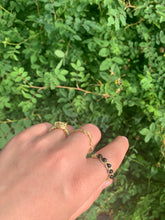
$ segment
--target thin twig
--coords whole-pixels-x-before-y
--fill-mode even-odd
[[[54,7],[53,0],[51,0],[51,2],[53,10],[54,17],[54,21],[56,21],[57,17],[56,16],[55,8]]]
[[[36,3],[38,15],[40,18],[40,13],[39,4],[38,0],[36,0]]]
[[[109,94],[105,94],[97,93],[85,90],[81,88],[74,87],[62,86],[57,86],[59,85],[55,86],[55,88],[62,88],[71,90],[72,89],[83,92],[86,94],[94,94],[100,96],[101,96],[106,99],[110,97],[110,95]],[[35,86],[29,84],[30,89],[31,88],[35,88],[41,90],[51,88],[49,86],[45,87],[41,87]]]
[[[0,5],[0,9],[4,10],[6,13],[11,14],[13,13],[10,12]]]

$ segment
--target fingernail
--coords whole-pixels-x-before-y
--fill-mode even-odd
[[[122,142],[124,145],[125,146],[128,148],[129,146],[129,142],[127,138],[128,137],[122,136],[118,136],[114,141],[116,140]]]

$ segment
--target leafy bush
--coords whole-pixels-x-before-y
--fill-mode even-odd
[[[96,149],[106,144],[119,134],[128,136],[130,143],[130,148],[123,166],[118,171],[117,178],[112,187],[106,190],[88,211],[78,219],[96,219],[99,212],[105,211],[115,219],[126,219],[137,220],[146,219],[163,220],[165,216],[164,208],[165,204],[165,180],[164,176],[165,166],[164,160],[165,154],[165,68],[165,7],[162,0],[131,1],[93,0],[60,0],[56,1],[48,0],[33,1],[29,0],[1,0],[0,11],[0,146],[3,147],[10,138],[23,129],[39,122],[48,121],[52,123],[59,120],[66,121],[76,127],[89,122],[96,124],[101,130],[103,134],[102,140]]]

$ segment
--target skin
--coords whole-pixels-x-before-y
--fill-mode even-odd
[[[49,132],[49,130],[52,125],[46,122],[32,126],[18,134],[10,140],[0,153],[0,219],[11,220],[34,220],[38,219],[43,220],[52,220],[56,219],[61,220],[71,220],[75,219],[81,214],[89,208],[98,197],[104,188],[111,184],[112,180],[106,181],[107,175],[107,171],[103,164],[98,159],[90,158],[87,159],[86,156],[90,148],[90,141],[88,136],[82,132],[74,132],[74,127],[67,125],[70,134],[68,137],[62,129],[56,129]],[[129,145],[126,137],[120,136],[99,151],[112,165],[114,172],[119,167],[125,155]],[[87,124],[80,127],[90,133],[93,138],[93,144],[95,147],[101,138],[101,132],[94,124]]]

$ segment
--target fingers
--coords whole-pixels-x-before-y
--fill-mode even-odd
[[[117,170],[121,163],[128,149],[129,144],[127,138],[126,138],[122,136],[118,136],[114,141],[103,148],[96,153],[101,154],[102,154],[107,160],[111,165],[114,172]],[[88,190],[94,191],[95,190],[106,180],[108,176],[108,172],[104,165],[98,160],[100,159],[89,158],[85,160],[87,161],[85,169],[87,173],[86,172],[87,179],[86,183],[88,186]],[[111,182],[112,182],[112,180],[108,180]]]
[[[66,147],[68,147],[73,150],[73,152],[84,157],[85,158],[90,148],[95,148],[93,147],[97,144],[101,137],[101,133],[100,131],[95,125],[91,124],[87,124],[79,128],[84,130],[84,132],[80,131],[76,132],[73,131],[75,131],[73,127],[69,125],[67,125],[66,129],[67,129],[69,133],[69,137],[64,129],[60,128],[51,130],[52,125],[49,123],[45,122],[40,124],[34,125],[27,129],[26,129],[15,136],[11,141],[13,142],[16,140],[20,143],[24,143],[29,142],[33,139],[35,139],[39,142],[38,146],[46,145],[49,148],[55,147],[55,145],[61,141],[61,145],[62,144]]]
[[[50,123],[46,122],[44,123],[42,123],[34,125],[26,129],[19,133],[11,139],[9,143],[13,143],[17,140],[19,144],[31,141],[33,139],[39,136],[41,136],[47,133],[52,125]]]
[[[63,143],[64,140],[68,138],[68,135],[69,133],[70,136],[70,133],[74,131],[74,128],[72,126],[68,125],[67,124],[66,128],[68,132],[68,134],[66,132],[66,131],[60,128],[51,130],[52,131],[48,132],[40,138],[40,142],[42,142],[46,141],[48,144],[49,142],[49,144],[48,148],[52,148],[52,146],[55,150],[56,147],[55,147],[59,142]]]
[[[92,144],[92,148],[94,149],[94,148],[99,141],[101,137],[101,133],[100,131],[95,125],[91,124],[86,124],[79,128],[77,132],[73,131],[71,133],[67,138],[66,141],[68,147],[72,148],[73,152],[79,156],[83,158],[86,158],[86,156],[90,149]],[[84,129],[84,133],[83,131]]]

